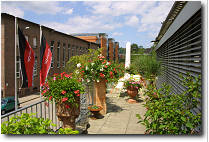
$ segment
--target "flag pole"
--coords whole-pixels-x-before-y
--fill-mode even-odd
[[[42,38],[42,28],[40,24],[40,47],[41,47],[41,38]],[[42,99],[42,95],[41,95],[41,83],[40,83],[40,99]],[[39,82],[41,81],[41,76],[40,76],[40,73],[39,74],[40,77],[39,77],[40,80]],[[42,61],[40,61],[40,67],[41,67],[41,63],[42,63]],[[40,54],[41,55],[41,53]],[[40,69],[41,70],[41,68]],[[40,59],[41,59],[41,58]],[[39,71],[40,72],[40,71]]]
[[[16,47],[17,49],[17,17],[15,17],[15,63],[14,61],[15,65],[15,110],[19,109],[18,108],[17,99],[18,99],[17,92],[17,79],[16,76],[17,78],[16,73],[17,65],[16,64],[17,52],[16,54],[17,50]]]

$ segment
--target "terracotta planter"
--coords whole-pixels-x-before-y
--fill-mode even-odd
[[[90,107],[89,105],[88,110],[90,110],[90,111],[93,115],[93,117],[97,119],[100,114],[99,112],[103,109],[102,108],[101,106],[97,106],[100,108],[96,109],[91,108],[91,105]]]
[[[77,100],[78,104],[79,104],[77,108],[76,106],[69,103],[57,103],[56,105],[57,111],[56,109],[56,114],[59,120],[63,122],[63,128],[70,128],[74,130],[75,130],[75,119],[79,116],[80,112],[80,100],[81,99]],[[67,105],[71,106],[68,108],[66,108],[66,104]]]
[[[127,89],[127,93],[130,97],[130,98],[134,99],[138,93],[138,89],[137,89],[133,87],[128,87]]]
[[[105,80],[100,80],[100,82],[95,82],[95,86],[94,84],[95,88],[94,103],[95,105],[100,106],[103,108],[100,112],[102,115],[106,114],[107,111],[106,106],[106,84]]]

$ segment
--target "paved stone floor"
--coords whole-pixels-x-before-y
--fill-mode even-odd
[[[95,120],[90,119],[90,127],[88,130],[88,134],[144,134],[145,130],[145,126],[142,125],[138,123],[138,118],[137,120],[136,114],[144,115],[146,110],[143,106],[144,102],[143,99],[144,98],[139,96],[138,101],[137,103],[133,104],[129,104],[127,101],[129,98],[125,92],[124,93],[120,93],[121,91],[117,89],[113,89],[110,93],[107,94],[107,113],[108,114],[104,115],[104,118]]]

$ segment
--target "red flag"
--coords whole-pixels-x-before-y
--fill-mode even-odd
[[[49,71],[51,65],[52,55],[50,48],[46,40],[42,34],[41,43],[40,52],[41,56],[40,54],[41,59],[40,62],[41,60],[40,66],[41,64],[40,75],[40,85],[42,86],[44,83],[47,77],[47,75]]]
[[[20,57],[21,61],[21,66],[22,78],[23,82],[22,84],[22,88],[29,87],[33,86],[32,85],[33,76],[33,72],[35,57],[34,52],[30,46],[28,42],[25,38],[25,37],[19,27],[18,28],[19,44]]]

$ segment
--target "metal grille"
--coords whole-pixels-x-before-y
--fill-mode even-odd
[[[179,83],[181,79],[178,74],[182,74],[184,77],[188,71],[192,76],[196,76],[201,74],[201,50],[202,46],[201,25],[201,10],[200,10],[195,14],[178,30],[160,47],[156,50],[158,59],[162,62],[162,68],[163,66],[162,74],[158,77],[157,84],[158,89],[162,84],[164,82],[168,83],[168,84],[172,85],[173,89],[172,91],[177,94],[182,92],[186,89]]]

